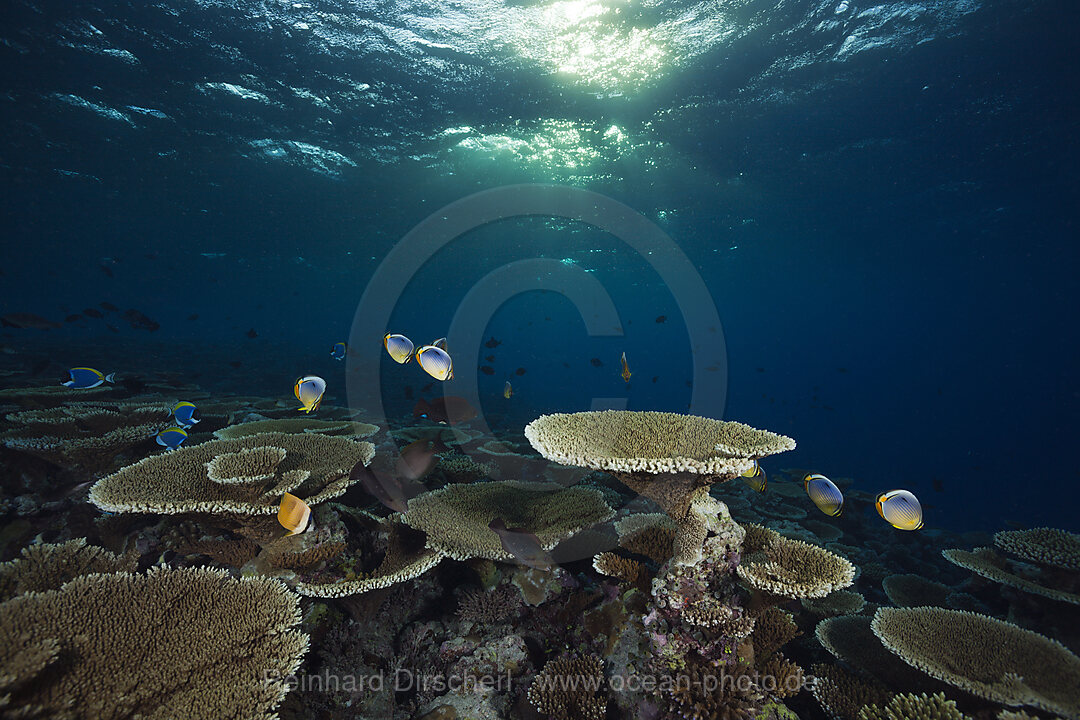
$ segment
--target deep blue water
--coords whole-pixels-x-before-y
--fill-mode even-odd
[[[528,291],[486,311],[484,336],[500,340],[491,376],[459,363],[456,382],[472,377],[492,428],[514,433],[539,413],[588,409],[596,398],[624,398],[628,409],[687,410],[694,362],[726,371],[726,394],[701,399],[712,413],[794,436],[800,448],[765,465],[805,467],[855,479],[860,490],[909,487],[928,505],[927,526],[997,530],[1007,521],[1078,529],[1069,491],[1080,478],[1072,452],[1080,427],[1076,367],[1078,157],[1073,3],[1048,1],[619,3],[615,2],[294,2],[5,2],[0,30],[0,157],[3,252],[0,313],[33,312],[57,321],[103,301],[138,310],[161,324],[154,332],[89,318],[54,330],[0,330],[0,343],[28,355],[45,352],[58,367],[87,364],[128,373],[175,371],[221,393],[287,395],[297,374],[322,373],[338,402],[346,402],[346,370],[327,356],[337,339],[376,348],[388,329],[424,342],[446,334],[460,303],[484,276],[516,261],[544,258],[602,285],[617,310],[622,334],[590,335],[582,309],[557,292]],[[693,356],[685,310],[645,256],[609,234],[575,221],[515,216],[468,231],[425,263],[393,303],[390,326],[352,323],[366,285],[396,243],[431,214],[476,192],[519,183],[557,184],[599,193],[640,213],[670,237],[705,282],[720,317],[726,357]],[[412,407],[403,394],[429,382],[414,366],[396,367],[383,355],[376,386],[395,417]],[[628,385],[618,375],[623,350],[634,374]],[[509,403],[500,394],[508,377],[516,390]]]

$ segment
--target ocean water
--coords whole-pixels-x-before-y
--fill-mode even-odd
[[[905,487],[922,500],[927,533],[983,532],[1044,526],[1080,531],[1072,491],[1080,476],[1071,451],[1080,428],[1077,207],[1076,4],[1062,0],[711,0],[212,1],[104,2],[8,0],[0,11],[0,229],[0,316],[33,313],[56,326],[0,328],[2,387],[54,384],[71,367],[90,366],[166,393],[201,392],[205,402],[255,396],[291,404],[294,379],[311,373],[327,379],[326,403],[387,428],[409,428],[417,399],[464,395],[493,435],[527,448],[522,428],[541,414],[596,409],[663,410],[737,421],[794,437],[797,449],[761,463],[771,475],[789,467],[819,471],[867,494]],[[442,386],[416,366],[393,364],[381,345],[385,332],[403,333],[419,344],[448,336],[456,377]],[[845,519],[881,543],[908,544],[863,499],[850,503]],[[34,534],[27,525],[2,557],[9,560]],[[328,355],[338,340],[351,346],[344,363]],[[619,376],[624,352],[632,378]],[[21,493],[9,476],[5,495]]]

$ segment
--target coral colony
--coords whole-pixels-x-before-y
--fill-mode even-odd
[[[3,506],[14,518],[1,535],[10,561],[0,565],[0,717],[364,718],[746,719],[1080,718],[1080,659],[1066,647],[1080,641],[1080,537],[1058,529],[1009,530],[987,538],[895,529],[922,523],[910,504],[883,522],[871,513],[839,512],[844,502],[872,510],[875,496],[848,479],[829,480],[811,470],[770,466],[768,483],[758,463],[795,447],[791,438],[733,422],[660,412],[605,411],[541,416],[523,430],[529,444],[423,418],[390,431],[357,420],[346,408],[321,407],[319,420],[259,398],[208,398],[194,411],[162,394],[134,394],[106,382],[75,395],[68,387],[0,391],[4,405],[3,462],[22,484]],[[174,424],[174,411],[184,408],[188,437],[172,450],[146,442]],[[802,480],[821,477],[829,483],[808,491]]]

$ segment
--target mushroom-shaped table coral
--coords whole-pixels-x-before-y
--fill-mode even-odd
[[[861,611],[865,605],[865,598],[859,593],[846,590],[836,590],[823,597],[819,598],[805,598],[801,600],[802,607],[811,613],[820,617],[831,617],[855,614]]]
[[[893,604],[900,607],[936,606],[946,607],[948,599],[952,591],[948,586],[922,577],[914,574],[894,574],[883,579],[882,585],[886,595]]]
[[[285,679],[298,668],[308,646],[308,637],[293,627],[299,622],[298,599],[282,583],[266,578],[233,579],[223,570],[153,568],[145,575],[118,573],[80,576],[57,590],[24,594],[0,604],[0,676],[4,677],[7,708],[18,708],[21,717],[95,718],[269,718],[288,690]]]
[[[821,547],[782,536],[776,532],[757,525],[747,524],[742,560],[737,568],[738,576],[752,588],[769,594],[794,599],[824,597],[837,590],[850,586],[854,582],[855,568],[849,561]]]
[[[247,515],[268,515],[276,513],[283,492],[292,492],[312,505],[343,494],[352,482],[350,472],[357,463],[369,464],[374,454],[374,446],[369,443],[317,434],[294,434],[268,433],[231,440],[217,440],[148,457],[98,481],[90,490],[89,500],[101,509],[112,512],[138,512],[168,514],[193,513],[237,513]]]
[[[1005,558],[999,555],[990,548],[977,548],[972,551],[957,549],[946,549],[941,552],[947,560],[992,581],[1030,593],[1075,605],[1080,605],[1080,595],[1057,588],[1031,578],[1022,576],[1011,570]]]
[[[367,423],[344,420],[321,420],[304,417],[302,418],[289,418],[260,420],[232,425],[216,430],[213,434],[220,439],[235,439],[252,435],[271,432],[292,434],[315,433],[361,439],[375,434],[380,428],[376,425]]]
[[[909,664],[932,676],[979,697],[1010,706],[1030,706],[1072,718],[1080,718],[1080,659],[1061,644],[1042,635],[994,618],[970,612],[923,607],[919,608],[878,608],[872,623],[873,631],[887,648]]]
[[[1003,531],[996,533],[994,537],[995,544],[1003,550],[1030,561],[1074,572],[1080,572],[1080,535],[1055,528],[1035,528],[1027,530]]]
[[[134,570],[138,561],[138,554],[133,552],[120,556],[99,547],[88,545],[83,537],[60,544],[41,543],[24,548],[19,558],[0,564],[0,601],[28,592],[58,589],[65,583],[77,577],[90,574]]]
[[[452,484],[410,499],[404,519],[410,526],[427,533],[427,546],[457,560],[483,558],[494,560],[511,560],[514,556],[505,549],[499,535],[488,526],[494,520],[500,517],[508,528],[519,528],[536,535],[542,550],[548,551],[580,530],[610,519],[614,514],[597,489],[578,487],[564,488],[554,484],[510,481],[469,484]]]
[[[544,415],[525,426],[525,435],[536,450],[546,458],[555,462],[609,472],[626,486],[657,503],[675,522],[677,527],[674,561],[678,564],[693,564],[701,559],[701,549],[717,505],[708,495],[710,485],[735,478],[752,467],[755,459],[795,448],[795,442],[790,438],[737,423],[663,412],[602,411]]]

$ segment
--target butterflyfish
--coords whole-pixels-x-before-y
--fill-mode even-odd
[[[631,373],[628,367],[626,356],[624,351],[621,356],[621,376],[624,380],[624,382],[629,382],[631,377]]]
[[[326,383],[322,378],[315,376],[305,376],[297,379],[294,385],[294,394],[303,405],[298,409],[310,414],[319,407],[326,388]]]
[[[348,349],[346,342],[337,342],[332,346],[330,354],[333,359],[341,361],[345,359]]]
[[[446,337],[442,337],[432,342],[430,346],[436,347],[444,351],[448,351],[447,341]]]
[[[506,399],[510,399],[513,394],[513,390],[511,384],[508,379],[505,383],[503,391],[503,397]]]
[[[902,530],[917,530],[923,527],[923,517],[922,508],[917,498],[910,492],[906,490],[892,490],[878,495],[875,502],[876,509],[880,516],[888,522],[895,528]]]
[[[428,345],[420,348],[416,353],[416,358],[422,369],[437,380],[444,381],[453,378],[453,366],[452,359],[446,351],[432,345]]]
[[[171,450],[178,448],[186,439],[188,434],[182,427],[171,427],[157,433],[156,438],[157,443]]]
[[[827,515],[837,517],[841,515],[843,507],[844,499],[840,490],[833,482],[823,475],[811,473],[804,476],[804,487],[809,497],[820,510]]]
[[[172,409],[173,416],[179,426],[186,429],[201,421],[201,417],[197,408],[193,403],[186,401],[180,401]]]
[[[767,485],[767,478],[766,474],[755,459],[753,468],[743,473],[741,476],[746,484],[754,490],[758,492],[765,492]]]
[[[70,368],[68,372],[70,377],[67,381],[62,380],[61,384],[67,387],[75,389],[88,389],[95,388],[107,382],[112,384],[115,380],[115,373],[111,373],[106,376],[96,369],[85,367]]]
[[[296,535],[304,532],[307,528],[310,520],[311,510],[307,503],[286,491],[280,504],[277,517],[279,522],[288,532],[286,536]]]
[[[399,364],[406,364],[411,360],[414,348],[413,342],[403,335],[387,333],[384,337],[384,346],[390,356]]]

